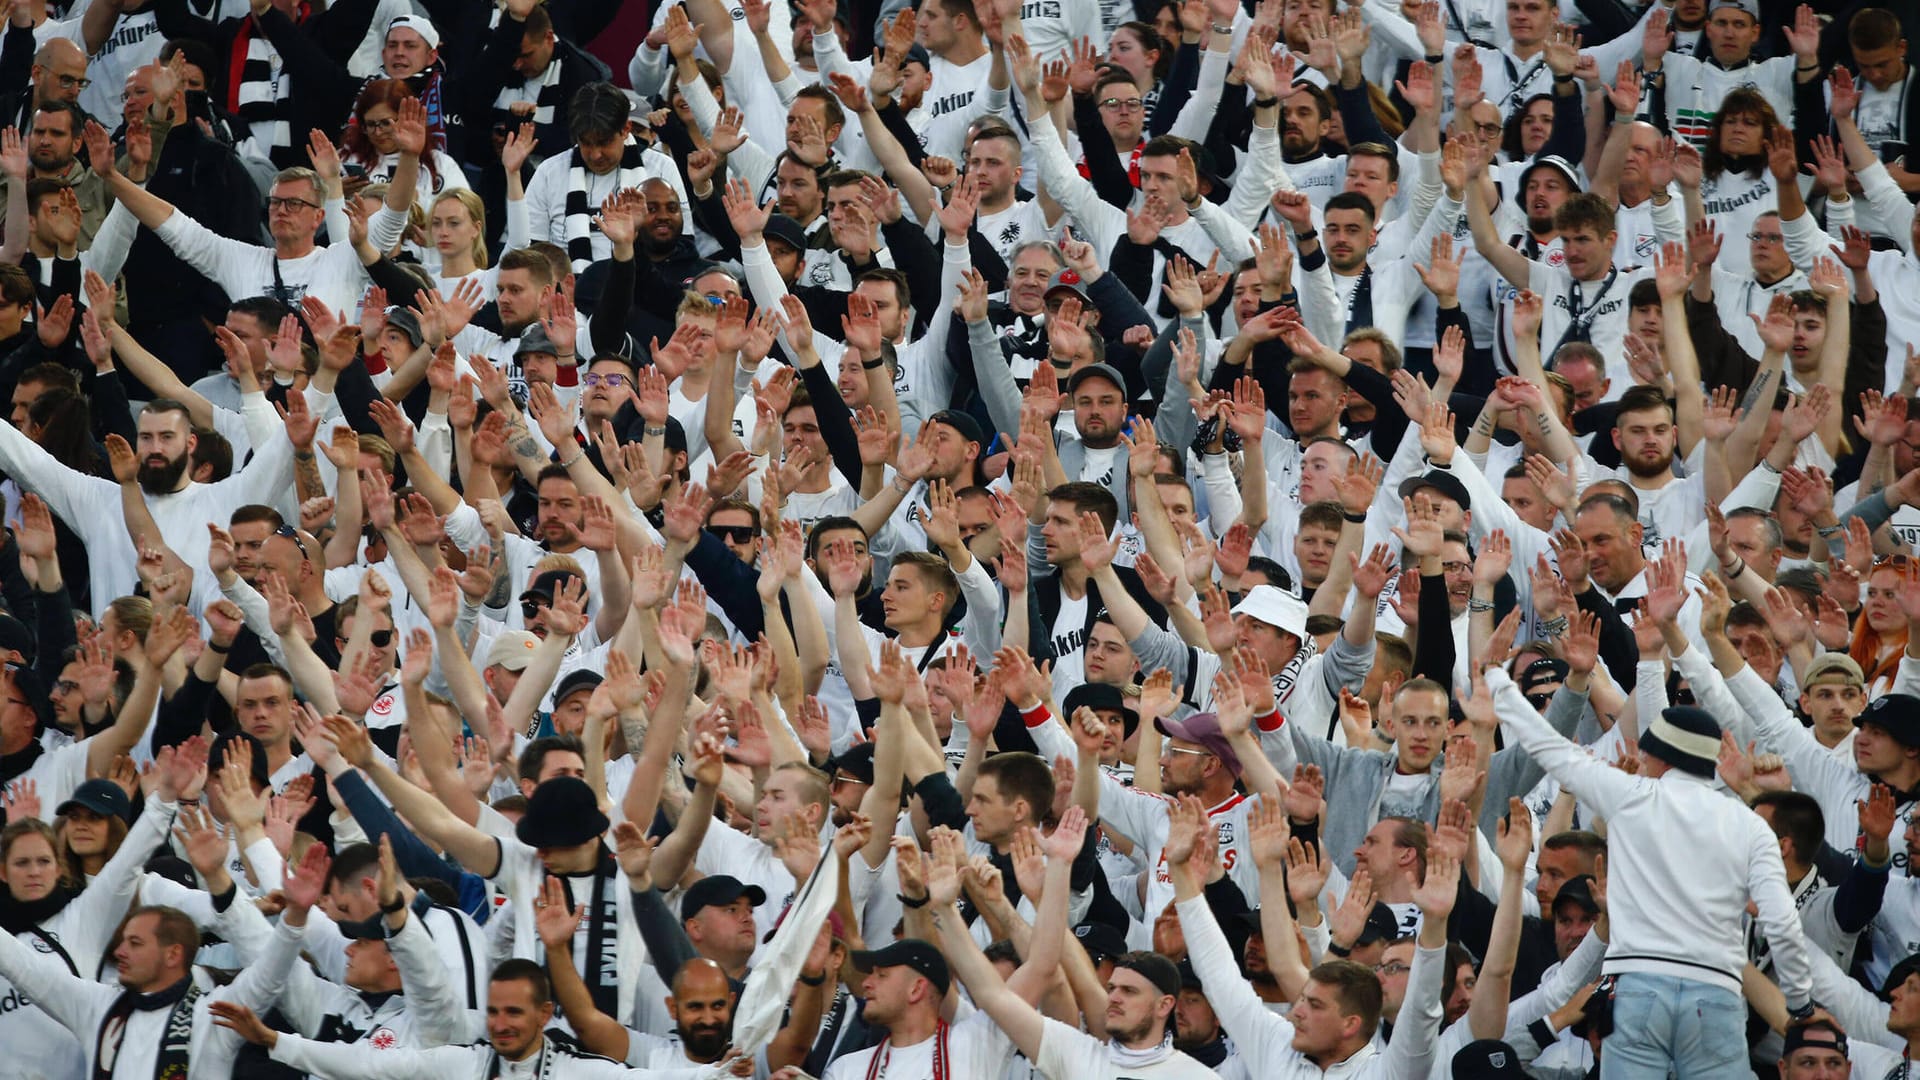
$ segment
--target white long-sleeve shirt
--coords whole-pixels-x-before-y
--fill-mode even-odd
[[[1610,974],[1652,973],[1710,984],[1738,996],[1747,955],[1741,916],[1752,901],[1772,947],[1776,977],[1791,1008],[1806,1004],[1812,995],[1807,943],[1787,884],[1777,836],[1749,807],[1715,790],[1707,780],[1674,768],[1656,779],[1632,776],[1600,761],[1558,733],[1525,703],[1511,677],[1496,667],[1485,678],[1496,699],[1509,698],[1511,707],[1499,709],[1506,736],[1524,748],[1534,761],[1604,817],[1616,842],[1609,845],[1609,900],[1613,931],[1604,970]]]
[[[369,279],[355,247],[345,240],[312,250],[299,258],[279,258],[275,249],[220,236],[176,209],[154,232],[186,263],[220,286],[233,300],[266,295],[296,307],[305,295],[313,295],[335,311],[356,311]],[[389,251],[402,238],[407,218],[382,205],[368,220],[368,241],[378,251]]]
[[[75,976],[60,961],[37,952],[11,935],[0,934],[0,974],[12,980],[16,988],[79,1038],[85,1054],[87,1075],[93,1075],[102,1026],[124,989]],[[301,936],[294,928],[282,927],[274,933],[270,961],[249,966],[231,983],[203,994],[193,1007],[189,1055],[190,1071],[196,1076],[229,1076],[241,1041],[236,1034],[215,1024],[209,1006],[215,1001],[235,1002],[263,1013],[279,996],[281,984],[272,977],[275,970],[283,971],[300,949]],[[155,1077],[160,1049],[172,1008],[134,1009],[126,1019],[117,1054],[107,1074],[115,1080],[150,1080]]]
[[[0,468],[28,491],[40,495],[56,515],[78,534],[86,546],[93,583],[93,614],[99,619],[112,599],[135,592],[137,554],[128,535],[117,482],[72,471],[9,424],[0,424]],[[207,522],[227,522],[233,509],[245,503],[271,503],[293,483],[293,447],[284,435],[259,448],[248,466],[213,484],[191,483],[178,492],[145,496],[147,506],[166,544],[190,566],[205,568],[209,542]],[[197,574],[192,605],[196,611],[218,596],[211,574]],[[330,398],[309,393],[309,407],[322,414]]]

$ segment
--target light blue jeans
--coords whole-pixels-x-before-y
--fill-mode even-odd
[[[1658,974],[1632,973],[1618,977],[1613,1006],[1613,1032],[1604,1040],[1600,1073],[1602,1080],[1658,1080],[1671,1074],[1679,1080],[1751,1080],[1746,1037],[1746,1007],[1737,993],[1702,982]]]

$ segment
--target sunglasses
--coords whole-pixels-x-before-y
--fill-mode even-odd
[[[708,525],[706,531],[724,540],[730,540],[734,543],[743,545],[751,542],[758,537],[758,530],[753,526],[748,525],[730,526],[722,526]]]
[[[394,638],[394,630],[390,629],[374,630],[370,636],[370,643],[377,648],[384,648],[391,644]],[[340,635],[336,635],[336,642],[343,645],[347,643],[347,637]]]
[[[612,388],[616,388],[628,385],[629,377],[622,373],[607,373],[603,374],[589,373],[581,377],[582,384],[587,387],[593,387],[604,386]]]
[[[536,618],[541,610],[549,606],[547,601],[532,599],[523,599],[520,603],[523,619],[530,620]]]
[[[1555,695],[1555,692],[1537,692],[1525,694],[1526,700],[1537,710],[1543,710],[1550,704]]]

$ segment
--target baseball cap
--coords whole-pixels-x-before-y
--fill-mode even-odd
[[[880,967],[906,967],[927,978],[939,994],[944,995],[950,986],[950,972],[945,959],[935,946],[923,940],[905,938],[894,941],[882,949],[853,952],[850,959],[858,971],[867,972]]]
[[[1451,1074],[1454,1080],[1526,1080],[1526,1075],[1521,1066],[1519,1056],[1508,1043],[1489,1039],[1472,1042],[1455,1054],[1451,1062]]]
[[[1438,470],[1430,470],[1424,474],[1409,477],[1400,484],[1399,495],[1403,498],[1410,498],[1420,490],[1427,489],[1436,491],[1458,504],[1463,510],[1471,509],[1471,497],[1463,483],[1449,472]]]
[[[777,213],[770,216],[762,231],[764,240],[777,240],[788,245],[795,252],[804,253],[807,249],[807,241],[804,229],[798,221],[787,215]]]
[[[565,582],[582,579],[569,570],[555,569],[543,572],[532,579],[519,598],[523,601],[532,598],[539,598],[551,603],[556,593]]]
[[[1086,302],[1090,302],[1090,297],[1080,275],[1072,268],[1062,268],[1053,274],[1043,296],[1050,295],[1056,290],[1063,289],[1071,292]]]
[[[441,40],[440,35],[430,20],[420,16],[408,14],[395,17],[390,21],[387,32],[389,37],[395,29],[410,29],[422,38],[430,49],[438,50]]]
[[[1124,955],[1128,950],[1124,935],[1111,925],[1100,922],[1087,922],[1074,927],[1074,934],[1092,962],[1097,964],[1102,960]]]
[[[1161,719],[1156,721],[1156,725],[1167,737],[1197,744],[1221,760],[1236,778],[1242,773],[1241,764],[1237,754],[1220,728],[1217,714],[1209,712],[1191,714],[1183,720]]]
[[[749,899],[751,906],[758,907],[766,902],[766,892],[758,886],[744,883],[731,875],[712,875],[702,879],[686,890],[681,902],[681,917],[683,921],[691,918],[706,907],[727,905],[744,896]]]
[[[1709,5],[1709,17],[1713,12],[1722,8],[1731,7],[1736,8],[1746,13],[1757,21],[1760,17],[1759,6],[1756,0],[1712,0]]]
[[[1551,907],[1556,911],[1564,900],[1579,904],[1591,916],[1600,913],[1600,907],[1593,893],[1592,887],[1595,879],[1592,875],[1579,875],[1570,879],[1562,885],[1556,894]]]
[[[1392,909],[1384,902],[1376,902],[1370,911],[1360,933],[1356,939],[1355,945],[1366,945],[1384,941],[1391,942],[1402,936],[1399,922]]]
[[[1064,392],[1071,395],[1081,383],[1092,377],[1104,378],[1109,381],[1124,394],[1128,391],[1124,376],[1114,368],[1104,363],[1093,363],[1080,368],[1068,379]]]
[[[491,643],[482,668],[499,666],[511,671],[522,671],[529,665],[540,641],[538,637],[527,631],[508,631],[496,635]]]
[[[35,711],[37,730],[42,731],[53,728],[58,722],[51,702],[48,688],[33,669],[19,663],[7,663],[4,669],[11,680],[11,687]]]
[[[953,429],[964,441],[978,443],[984,448],[988,440],[978,421],[974,417],[962,411],[949,409],[935,413],[927,419],[926,423],[941,423]]]
[[[1855,686],[1864,686],[1864,674],[1858,663],[1844,652],[1826,652],[1818,656],[1808,664],[1801,683],[1803,689],[1821,681],[1848,683]]]
[[[1233,615],[1245,614],[1257,621],[1273,626],[1302,640],[1306,639],[1307,607],[1301,600],[1272,585],[1259,585],[1250,590],[1232,610]]]
[[[128,822],[132,816],[132,803],[125,790],[116,782],[103,778],[96,778],[85,782],[75,789],[71,796],[57,807],[55,816],[66,816],[72,808],[83,808],[103,817],[116,817]]]
[[[561,680],[554,692],[552,700],[557,706],[572,694],[585,690],[590,692],[601,685],[603,678],[600,673],[582,668],[572,671]]]
[[[823,770],[830,779],[843,771],[861,783],[872,785],[875,777],[874,748],[871,742],[853,744],[845,753],[831,756]]]
[[[516,343],[513,356],[517,359],[522,356],[532,354],[548,354],[557,356],[560,351],[547,333],[544,326],[538,323],[534,323],[525,329]]]

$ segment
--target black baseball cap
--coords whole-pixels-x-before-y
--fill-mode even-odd
[[[1410,498],[1417,492],[1424,489],[1432,489],[1453,500],[1464,510],[1471,509],[1471,498],[1464,484],[1449,472],[1438,470],[1430,470],[1423,474],[1407,478],[1400,484],[1399,495],[1403,498]]]
[[[1454,1080],[1526,1080],[1527,1075],[1521,1067],[1519,1056],[1508,1043],[1489,1039],[1472,1042],[1456,1053],[1451,1062],[1451,1074]]]
[[[963,440],[978,443],[984,448],[988,440],[978,421],[963,411],[948,409],[932,414],[925,422],[945,424],[959,434]]]
[[[1108,380],[1124,394],[1127,394],[1127,384],[1123,375],[1116,369],[1106,363],[1094,363],[1085,366],[1074,372],[1067,382],[1064,392],[1071,395],[1081,383],[1090,378],[1098,377]]]
[[[71,796],[57,807],[55,816],[66,816],[72,808],[83,808],[103,817],[117,817],[125,821],[131,821],[133,806],[127,793],[117,782],[103,778],[96,778],[85,782],[75,789]]]
[[[519,597],[523,601],[532,598],[538,598],[551,603],[557,593],[566,582],[577,580],[585,582],[580,575],[564,569],[553,569],[541,573],[534,577]]]
[[[1598,915],[1601,909],[1594,895],[1592,888],[1595,878],[1591,875],[1579,875],[1570,879],[1562,885],[1556,894],[1551,908],[1556,912],[1562,903],[1569,901],[1579,904],[1590,917]]]
[[[582,690],[591,691],[599,687],[604,680],[602,674],[581,667],[569,673],[559,682],[552,699],[556,707],[569,696]]]
[[[712,875],[702,879],[686,890],[681,903],[681,917],[683,921],[691,918],[706,907],[713,906],[718,907],[731,904],[744,895],[754,908],[766,903],[766,893],[760,887],[742,882],[738,879],[729,875]]]
[[[795,219],[784,214],[776,213],[771,215],[763,229],[763,240],[777,240],[787,245],[796,252],[804,254],[808,248],[804,227]]]
[[[1124,935],[1112,925],[1099,922],[1087,922],[1074,927],[1074,934],[1092,962],[1096,964],[1103,960],[1122,956],[1128,951]]]
[[[907,967],[927,978],[939,994],[944,995],[950,987],[951,977],[946,960],[933,944],[919,939],[901,938],[878,950],[852,952],[851,960],[857,970],[865,973],[881,967]]]
[[[1402,936],[1399,922],[1392,909],[1384,902],[1376,902],[1368,915],[1365,923],[1355,943],[1358,947],[1382,941],[1391,942]]]
[[[845,753],[831,756],[826,763],[824,771],[830,779],[843,771],[862,783],[871,785],[875,779],[874,750],[872,742],[854,744]]]

